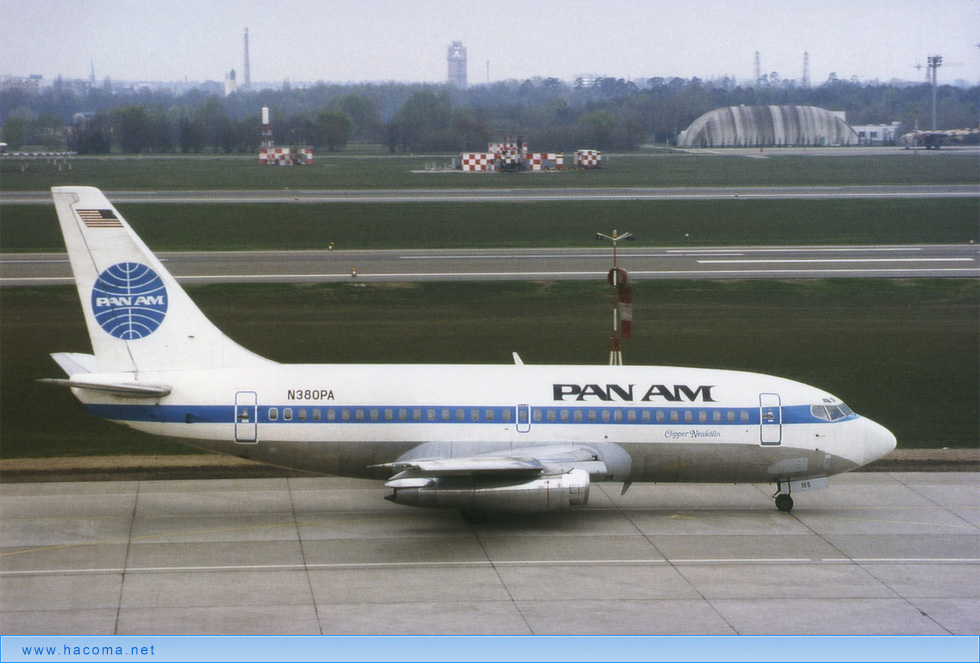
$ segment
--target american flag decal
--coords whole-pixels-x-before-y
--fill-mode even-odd
[[[78,209],[77,213],[86,227],[91,228],[122,228],[122,224],[115,214],[112,210],[86,209]]]

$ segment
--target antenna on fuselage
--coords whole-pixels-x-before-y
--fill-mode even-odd
[[[621,340],[630,337],[632,321],[632,289],[627,271],[617,266],[617,243],[622,240],[634,241],[635,238],[631,232],[620,234],[614,229],[612,236],[601,233],[596,233],[595,240],[610,239],[613,243],[613,268],[608,272],[607,280],[614,290],[613,295],[613,334],[611,340],[609,365],[623,365]]]

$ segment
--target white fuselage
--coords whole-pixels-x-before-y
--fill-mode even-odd
[[[166,371],[140,374],[140,382],[171,384],[171,394],[160,398],[137,399],[98,392],[75,390],[89,412],[147,432],[186,439],[196,446],[287,467],[348,476],[387,478],[371,465],[426,458],[467,457],[531,447],[571,445],[593,449],[606,468],[592,480],[759,482],[830,476],[864,464],[894,447],[894,438],[883,427],[851,413],[834,420],[815,416],[813,408],[841,403],[828,393],[794,381],[746,372],[665,367],[476,365],[284,365],[270,363],[259,367]],[[107,382],[132,376],[98,375]]]

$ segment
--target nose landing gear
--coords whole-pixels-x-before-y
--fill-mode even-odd
[[[777,490],[773,495],[776,508],[780,511],[785,512],[790,512],[793,508],[794,502],[789,492],[790,488],[789,483],[786,483],[784,493],[784,482],[780,481],[777,481]]]
[[[783,512],[790,512],[794,506],[794,502],[791,496],[786,493],[777,493],[774,498],[776,508]]]

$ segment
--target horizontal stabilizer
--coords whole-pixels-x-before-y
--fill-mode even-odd
[[[80,374],[98,373],[99,371],[95,355],[76,353],[54,353],[50,355],[54,360],[65,372],[69,376]]]
[[[75,379],[40,379],[39,382],[74,388],[98,391],[113,394],[117,396],[133,398],[151,398],[167,396],[171,393],[171,387],[163,385],[153,385],[137,383],[108,383]]]

